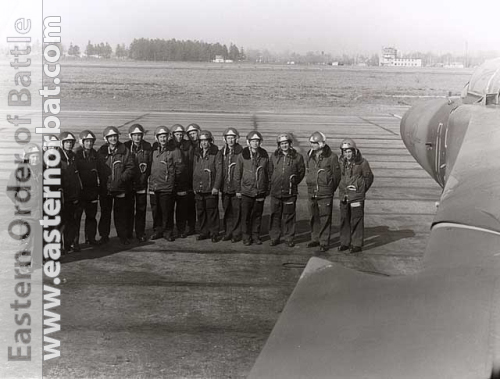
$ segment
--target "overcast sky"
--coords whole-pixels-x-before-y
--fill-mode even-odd
[[[321,51],[334,54],[351,53],[379,53],[382,46],[393,46],[404,52],[464,53],[467,45],[469,54],[479,51],[500,51],[500,0],[467,1],[463,0],[229,0],[181,0],[177,1],[161,0],[44,0],[44,15],[62,16],[62,28],[63,44],[76,43],[83,49],[89,39],[92,43],[109,42],[114,48],[118,42],[128,44],[135,38],[192,39],[208,42],[235,43],[238,47],[266,49],[277,52],[289,50],[304,53],[308,51]]]

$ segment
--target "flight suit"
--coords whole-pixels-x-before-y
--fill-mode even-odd
[[[322,246],[327,247],[330,242],[333,195],[339,184],[341,173],[337,155],[326,145],[319,151],[310,150],[307,155],[305,162],[306,166],[306,180],[309,199],[308,203],[310,215],[311,241],[318,242]]]
[[[269,162],[270,192],[271,198],[270,235],[271,241],[275,243],[279,241],[282,234],[286,242],[292,243],[295,235],[296,213],[296,203],[298,192],[298,184],[303,180],[305,173],[305,166],[303,156],[291,147],[285,155],[281,149],[277,149],[271,156]]]
[[[151,143],[142,140],[137,147],[131,140],[123,143],[130,151],[134,160],[135,166],[135,174],[133,180],[133,185],[132,190],[129,195],[129,211],[128,220],[129,218],[127,233],[128,238],[132,238],[135,224],[135,230],[136,236],[139,240],[144,237],[145,231],[147,200],[147,191],[148,181],[151,171],[152,150]]]
[[[187,226],[188,230],[183,235],[191,235],[196,233],[196,223],[197,219],[196,212],[196,204],[195,195],[192,187],[190,187],[187,194],[186,204],[187,214]],[[199,141],[189,141],[191,145],[189,152],[189,156],[188,167],[191,171],[189,174],[190,180],[190,185],[192,185],[192,180],[193,174],[192,170],[194,161],[194,154],[195,150],[199,147]]]
[[[193,220],[189,213],[192,212],[192,207],[189,205],[192,200],[192,174],[193,176],[192,166],[193,146],[190,141],[184,140],[178,143],[174,140],[170,140],[169,144],[172,149],[178,149],[181,155],[182,161],[182,165],[177,166],[179,170],[181,170],[176,178],[176,189],[174,202],[175,206],[175,219],[178,236],[185,237],[189,231],[189,233],[194,232],[194,230],[190,230],[193,225],[188,225],[189,229],[185,230],[189,220]]]
[[[96,217],[97,213],[100,189],[101,183],[105,184],[106,180],[106,166],[95,149],[85,150],[81,148],[76,151],[76,164],[82,185],[81,200],[76,212],[77,228],[77,234],[75,238],[75,245],[79,245],[79,234],[82,214],[85,212],[85,241],[93,245],[96,243],[97,223]]]
[[[353,160],[349,161],[342,155],[339,160],[341,169],[341,179],[339,187],[340,209],[340,245],[347,247],[351,246],[354,248],[363,246],[364,240],[364,206],[366,193],[372,185],[374,178],[372,171],[367,160],[362,157],[358,149]]]
[[[222,161],[222,182],[221,186],[222,196],[222,202],[224,213],[223,219],[225,234],[223,240],[232,240],[235,242],[241,241],[241,199],[236,196],[236,187],[237,187],[234,175],[237,158],[241,153],[243,149],[242,146],[236,143],[231,150],[227,144],[218,152]]]
[[[149,180],[150,190],[153,191],[155,200],[151,204],[153,208],[153,215],[155,226],[154,235],[157,239],[162,233],[165,238],[171,241],[175,239],[173,234],[174,224],[174,213],[176,184],[184,171],[183,160],[180,150],[171,145],[167,145],[163,149],[160,144],[154,143],[152,154],[151,173]]]
[[[201,148],[197,148],[194,154],[193,177],[193,189],[195,194],[197,217],[200,229],[200,238],[211,236],[213,240],[218,238],[219,230],[219,216],[218,205],[219,195],[211,193],[213,189],[219,191],[221,185],[222,175],[222,162],[221,157],[218,153],[218,146],[211,144],[206,152]]]
[[[101,238],[107,239],[110,233],[111,217],[112,211],[116,230],[118,236],[122,242],[127,240],[128,217],[129,213],[126,195],[131,191],[132,183],[134,176],[134,161],[129,149],[122,143],[118,142],[114,150],[111,149],[109,143],[101,146],[98,153],[107,166],[107,172],[106,185],[101,185],[101,194],[100,198],[101,212],[98,228]]]
[[[268,194],[269,186],[269,157],[266,150],[259,147],[255,153],[252,153],[249,147],[245,147],[237,158],[235,172],[236,192],[242,194],[241,207],[242,235],[244,244],[249,244],[253,242],[261,244],[260,235],[263,211],[265,198]]]
[[[63,196],[63,205],[61,223],[63,227],[63,233],[64,249],[66,252],[70,251],[72,246],[79,231],[77,221],[77,217],[82,188],[82,184],[80,179],[76,162],[76,156],[74,152],[62,149],[60,149],[61,157],[61,180]]]

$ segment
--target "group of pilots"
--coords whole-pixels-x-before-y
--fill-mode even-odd
[[[145,130],[141,124],[134,124],[128,129],[129,140],[121,143],[119,130],[112,125],[103,130],[104,145],[95,150],[96,136],[90,129],[79,133],[79,148],[74,133],[64,131],[56,138],[60,143],[63,203],[62,221],[63,229],[63,252],[80,251],[80,220],[85,212],[85,243],[89,245],[103,245],[109,242],[111,219],[113,215],[116,232],[121,243],[128,246],[134,235],[141,242],[146,242],[146,220],[147,198],[149,194],[154,230],[149,240],[164,238],[169,241],[195,234],[198,227],[197,240],[242,242],[245,246],[262,244],[261,235],[262,218],[265,199],[270,195],[270,245],[275,246],[283,242],[290,247],[295,246],[298,185],[306,178],[311,237],[308,247],[317,247],[323,252],[328,250],[330,240],[334,192],[338,189],[340,202],[340,251],[360,252],[363,247],[365,194],[373,183],[373,175],[368,162],[362,155],[352,139],[342,140],[339,156],[329,146],[323,133],[315,132],[309,137],[310,149],[304,157],[293,146],[293,136],[288,133],[279,134],[276,139],[277,149],[270,154],[262,147],[263,137],[259,131],[251,131],[246,137],[246,147],[239,144],[240,134],[236,128],[230,127],[223,132],[224,146],[220,149],[215,145],[213,134],[193,123],[186,128],[177,123],[171,127],[159,126],[155,129],[153,145],[144,140]],[[222,201],[224,233],[220,236],[219,207],[219,195]],[[99,203],[101,213],[98,223],[96,217]]]

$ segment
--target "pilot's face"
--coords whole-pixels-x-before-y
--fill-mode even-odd
[[[168,138],[168,134],[161,134],[157,136],[158,141],[163,148],[167,143]]]
[[[311,148],[313,151],[317,151],[320,150],[320,146],[318,142],[312,142],[311,140],[310,144]]]
[[[195,130],[188,132],[188,135],[191,141],[196,142],[198,139],[198,132]]]
[[[89,150],[93,148],[94,142],[94,140],[92,139],[84,139],[83,142],[83,147],[85,150]]]
[[[29,155],[29,164],[32,166],[36,166],[40,164],[41,162],[40,155],[36,153],[34,153]]]
[[[259,146],[260,148],[261,141],[258,139],[253,139],[248,143],[250,143],[250,147],[254,150],[256,150]]]
[[[109,145],[113,147],[117,145],[118,141],[118,135],[115,134],[108,137],[107,136],[107,141]]]
[[[236,141],[236,137],[231,135],[225,137],[226,142],[229,147],[233,147],[235,145]]]
[[[133,142],[135,145],[139,145],[143,139],[143,134],[141,133],[134,133],[130,135]]]
[[[173,133],[173,135],[174,137],[176,142],[181,142],[183,139],[184,134],[181,132],[177,132]]]
[[[208,149],[209,145],[210,145],[210,141],[207,139],[203,139],[201,140],[200,141],[200,147],[204,149]]]
[[[288,151],[290,147],[290,143],[287,141],[282,141],[284,142],[280,142],[280,148],[283,152],[287,152]]]
[[[67,140],[63,141],[63,149],[67,151],[69,151],[73,149],[74,145],[74,140]]]
[[[354,157],[354,150],[352,149],[344,149],[344,156],[345,156],[347,160],[352,160]]]

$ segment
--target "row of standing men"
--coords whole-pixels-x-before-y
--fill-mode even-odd
[[[80,250],[79,241],[80,220],[85,212],[85,242],[91,245],[108,243],[112,213],[117,234],[122,244],[130,244],[134,231],[137,239],[142,242],[146,241],[146,219],[147,197],[149,193],[153,219],[152,240],[163,238],[169,241],[195,234],[196,219],[200,230],[196,240],[219,241],[219,195],[222,195],[224,233],[222,239],[236,243],[242,240],[244,245],[261,244],[261,226],[265,198],[271,196],[270,245],[274,246],[283,241],[292,248],[295,244],[298,186],[305,177],[308,191],[308,205],[310,216],[311,240],[307,246],[326,251],[329,245],[334,192],[339,188],[340,208],[340,250],[361,251],[363,244],[365,195],[373,182],[373,173],[352,139],[346,139],[341,143],[339,156],[330,148],[323,133],[314,131],[309,139],[311,147],[304,158],[293,146],[293,137],[288,133],[279,134],[276,141],[277,149],[271,154],[261,147],[263,137],[259,131],[251,131],[246,137],[247,147],[239,144],[240,135],[236,128],[230,127],[223,132],[224,145],[220,150],[215,144],[211,132],[200,128],[197,124],[190,124],[186,129],[177,123],[171,127],[159,126],[154,132],[155,141],[152,145],[144,140],[145,131],[142,125],[134,124],[128,130],[129,140],[124,143],[119,141],[120,131],[114,126],[106,127],[103,132],[105,144],[97,150],[93,148],[97,138],[91,130],[84,130],[79,135],[79,147],[75,149],[76,137],[69,131],[60,134],[63,200],[64,251]],[[102,210],[98,224],[96,219],[98,202]],[[101,240],[95,239],[98,230]],[[174,233],[174,213],[176,230]]]

